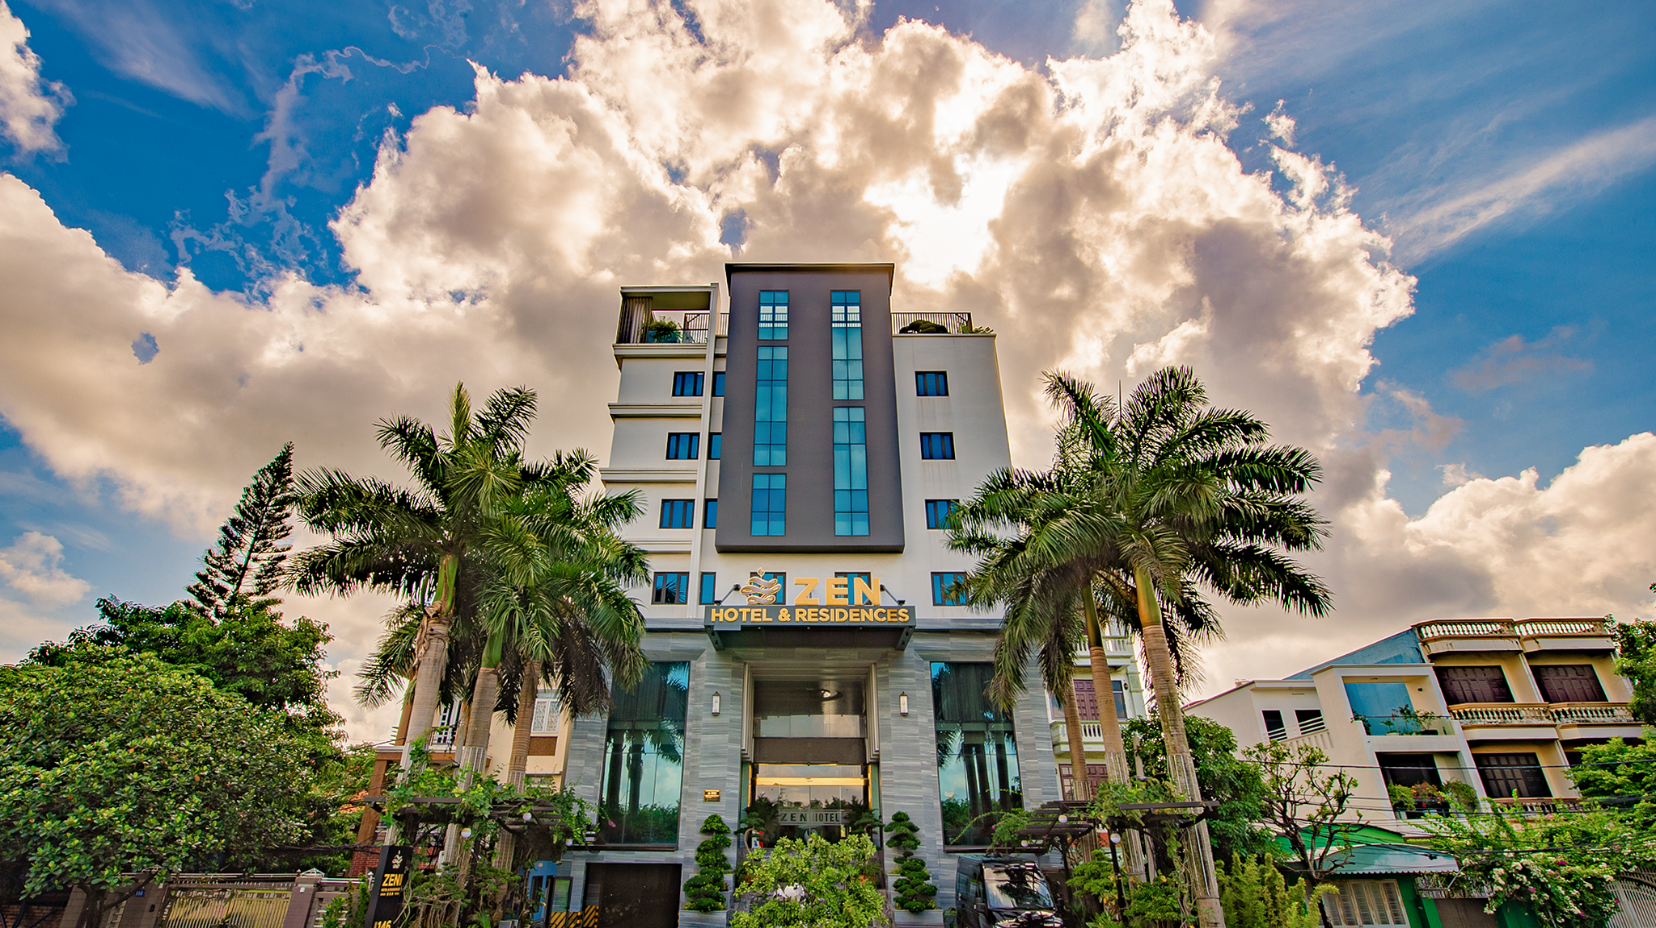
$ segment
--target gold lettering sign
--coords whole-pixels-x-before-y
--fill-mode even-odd
[[[826,625],[883,627],[913,625],[916,620],[915,607],[862,606],[858,607],[798,606],[731,607],[711,606],[705,610],[705,624],[710,628],[734,629],[744,627],[819,626]]]
[[[721,796],[721,789],[704,789],[703,793],[704,797],[704,801],[711,802],[716,802],[720,800]]]
[[[877,606],[880,599],[881,581],[876,577],[855,576],[826,578],[806,577],[795,578],[792,583],[798,588],[792,605],[805,607],[826,606]],[[784,605],[786,591],[781,590],[779,581],[765,579],[754,574],[740,590],[747,598],[748,606]],[[824,589],[821,599],[817,594],[819,586]]]

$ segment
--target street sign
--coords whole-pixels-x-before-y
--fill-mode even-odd
[[[413,849],[406,846],[384,846],[381,850],[373,886],[368,901],[364,928],[390,928],[403,910],[408,878],[412,865]]]

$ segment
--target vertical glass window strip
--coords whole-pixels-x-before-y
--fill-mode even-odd
[[[1127,701],[1124,682],[1120,680],[1112,680],[1112,687],[1114,702],[1118,719],[1124,721],[1128,719]]]
[[[755,412],[754,466],[781,466],[786,465],[788,349],[784,346],[764,346],[758,348]]]
[[[922,433],[920,437],[921,441],[922,458],[928,460],[952,460],[955,456],[953,437],[952,433]]]
[[[753,474],[751,534],[755,536],[777,535],[785,535],[786,502],[786,474]]]
[[[612,685],[612,708],[608,717],[598,815],[601,842],[613,845],[677,846],[685,725],[687,714],[689,666],[688,662],[652,663],[639,684],[630,690]]]
[[[660,523],[659,527],[664,529],[693,528],[693,500],[683,499],[669,499],[662,501],[662,507]]]
[[[965,572],[933,572],[932,583],[935,606],[966,606],[966,593],[964,589],[964,581],[966,576]]]
[[[709,460],[720,460],[722,451],[722,433],[715,432],[709,434]]]
[[[670,604],[677,605],[689,603],[689,576],[687,572],[656,572],[654,579],[652,598],[652,604]]]
[[[958,500],[951,499],[925,500],[927,529],[948,529],[948,517],[958,505]]]
[[[948,396],[949,392],[946,372],[917,372],[917,396]]]
[[[671,460],[694,459],[698,458],[699,433],[670,433],[668,437],[666,458]]]
[[[788,317],[789,295],[788,291],[761,291],[759,295],[759,316],[758,339],[763,340],[785,340],[788,336]]]
[[[839,536],[864,536],[869,534],[869,517],[865,409],[858,407],[837,407],[833,409],[834,465],[835,534]]]
[[[725,371],[716,371],[713,375],[712,397],[723,397],[725,394]]]
[[[699,604],[704,605],[718,605],[719,598],[716,572],[701,572],[699,586]]]
[[[931,664],[932,689],[944,844],[948,846],[989,846],[993,830],[1003,813],[1023,807],[1013,718],[989,702],[984,692],[993,674],[993,666],[985,663],[938,663]]]
[[[860,291],[832,291],[832,344],[833,400],[859,400],[864,399],[862,334],[860,310]]]
[[[703,392],[704,376],[703,372],[676,372],[674,375],[672,396],[701,396]]]
[[[704,502],[704,510],[703,529],[713,529],[717,528],[718,499],[706,499]]]

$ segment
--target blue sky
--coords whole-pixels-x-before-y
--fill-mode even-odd
[[[1384,496],[1417,521],[1446,493],[1537,469],[1542,488],[1592,446],[1615,445],[1652,428],[1656,221],[1656,6],[1632,2],[1573,7],[1537,3],[1353,4],[1215,2],[1177,4],[1213,38],[1210,69],[1237,115],[1222,138],[1246,174],[1262,174],[1285,200],[1294,181],[1276,162],[1279,148],[1300,154],[1351,186],[1349,210],[1390,243],[1368,260],[1414,277],[1412,315],[1372,326],[1373,368],[1360,375],[1340,427],[1323,429],[1332,456],[1356,449],[1391,475]],[[217,298],[260,312],[287,274],[319,287],[316,303],[374,291],[330,224],[372,178],[377,155],[410,143],[415,118],[440,106],[475,111],[475,65],[509,82],[521,75],[565,76],[579,35],[590,37],[589,64],[626,35],[567,2],[315,3],[14,0],[46,99],[55,93],[62,113],[49,125],[60,144],[30,151],[14,137],[0,140],[0,168],[37,193],[63,227],[83,229],[124,268],[171,287],[183,268]],[[0,659],[91,616],[91,598],[107,594],[157,603],[181,594],[216,518],[179,516],[172,503],[191,472],[176,445],[153,465],[122,461],[118,435],[30,405],[52,385],[41,378],[0,387],[0,550],[35,532],[61,544],[61,559],[35,545],[33,570],[85,581],[85,597],[29,600],[13,582],[14,626]],[[1019,63],[1037,81],[1052,77],[1046,60],[1117,55],[1122,3],[878,2],[868,10],[857,35],[874,47],[900,17],[932,23]],[[211,505],[221,516],[239,482],[280,445],[275,435],[213,455]],[[710,6],[679,2],[656,6],[704,41],[725,28]],[[324,463],[329,438],[298,437],[304,463]],[[1448,600],[1399,605],[1377,598],[1369,609],[1444,611]],[[361,440],[383,408],[338,427]],[[1292,118],[1292,133],[1274,135],[1263,120],[1275,111]],[[1464,608],[1523,608],[1504,600],[1473,597]],[[13,312],[54,314],[56,309],[14,298]],[[697,177],[695,151],[667,170]],[[1334,574],[1360,574],[1363,562],[1353,553]],[[134,364],[153,355],[135,328]],[[1650,522],[1648,497],[1623,504]],[[1266,398],[1262,408],[1293,410],[1292,398]],[[758,199],[742,213],[765,231]],[[1097,376],[1121,377],[1119,354]],[[1028,353],[1002,336],[1002,356]],[[579,433],[602,453],[603,433]],[[159,335],[162,359],[179,340]],[[158,444],[170,427],[158,412]]]

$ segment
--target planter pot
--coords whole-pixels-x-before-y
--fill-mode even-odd
[[[942,909],[927,910],[919,913],[911,913],[897,908],[894,912],[894,926],[918,926],[922,925],[935,926],[942,926],[944,923]]]

